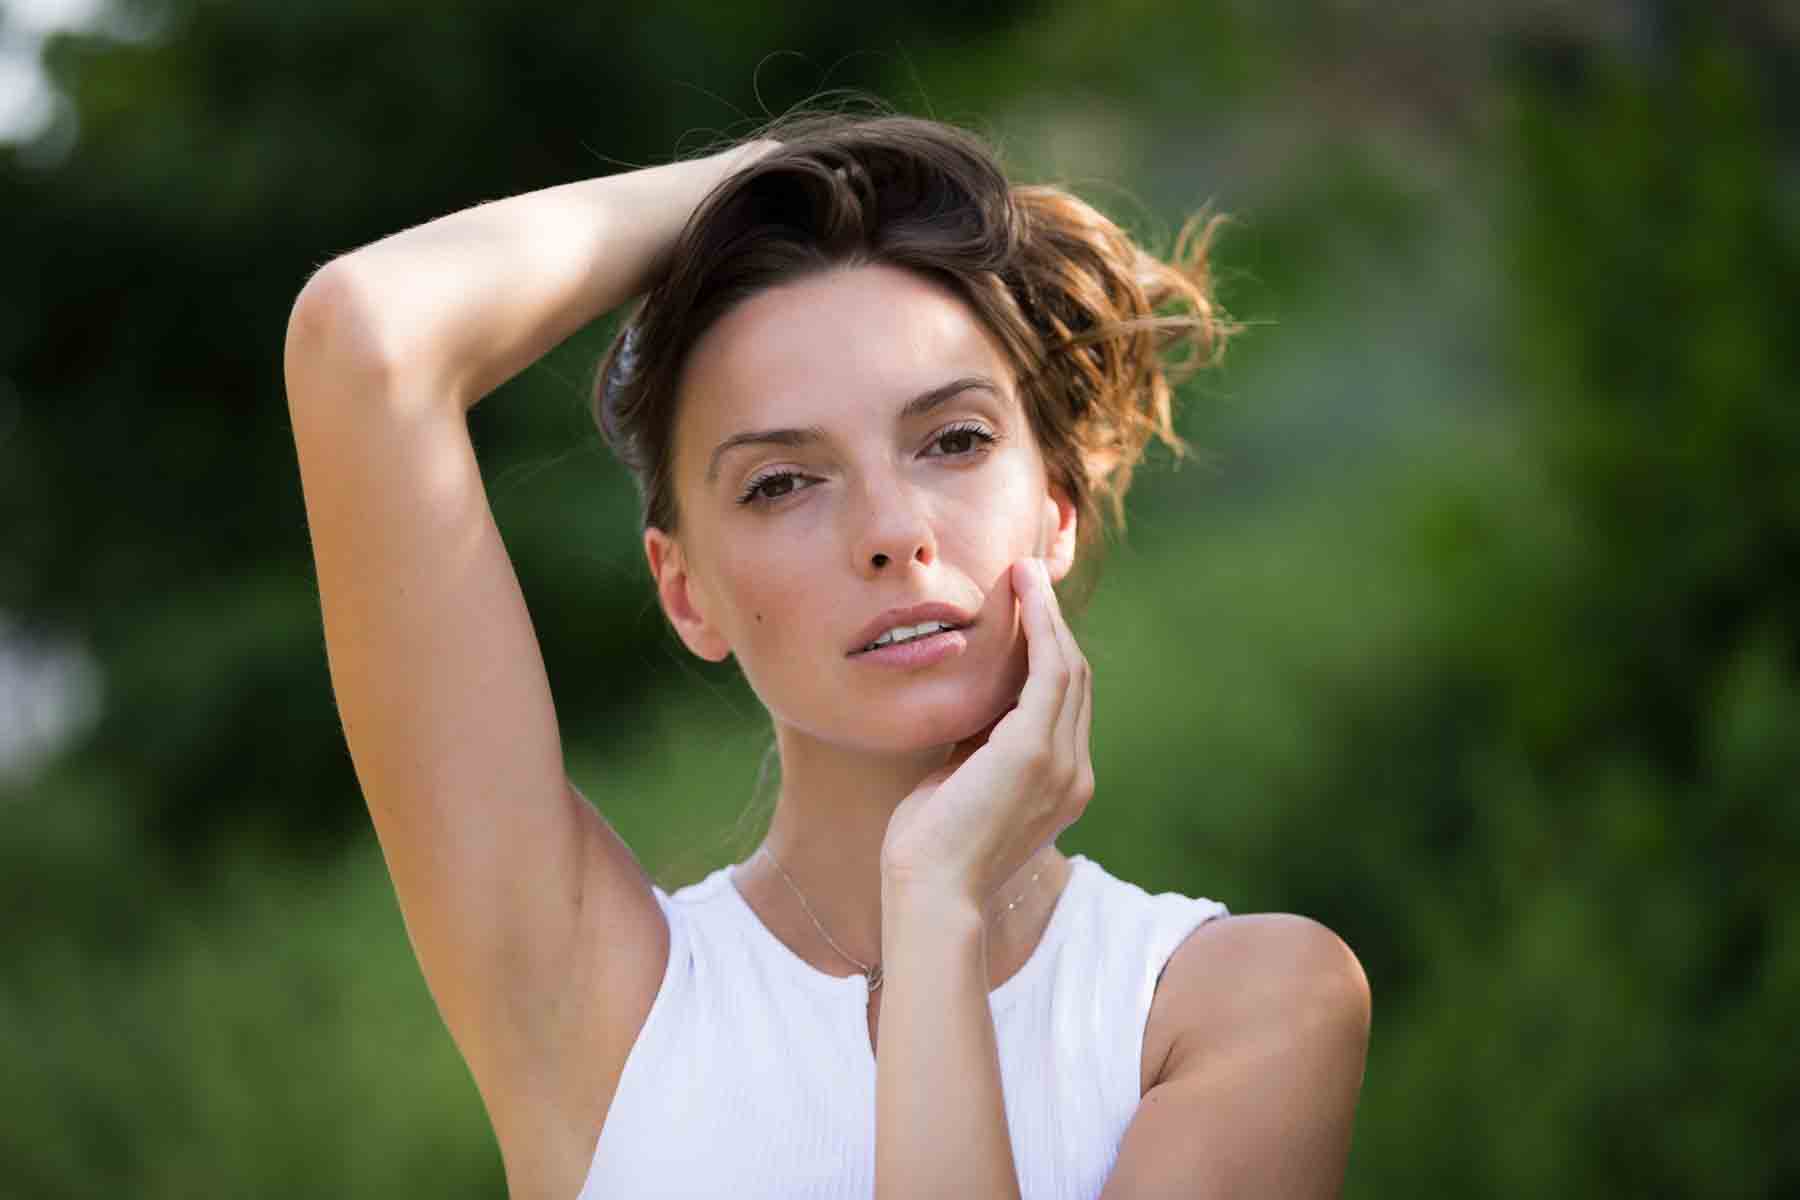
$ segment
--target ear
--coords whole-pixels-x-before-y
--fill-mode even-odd
[[[1052,582],[1059,582],[1073,569],[1077,540],[1077,510],[1066,489],[1060,483],[1050,482],[1044,504],[1039,554],[1045,561]]]
[[[697,656],[712,662],[722,661],[732,653],[725,639],[712,625],[705,612],[707,605],[703,587],[699,586],[688,571],[684,553],[678,541],[660,529],[650,528],[644,531],[645,551],[663,610],[683,642]]]

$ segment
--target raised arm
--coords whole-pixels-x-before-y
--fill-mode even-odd
[[[377,241],[331,261],[308,282],[296,303],[290,325],[287,362],[290,397],[343,390],[329,378],[330,364],[344,360],[406,377],[412,401],[466,410],[586,323],[644,291],[660,269],[667,249],[699,199],[720,179],[774,146],[760,141],[727,153],[571,183],[477,205]]]
[[[562,1094],[558,1064],[578,1059],[572,1037],[597,1026],[635,1033],[666,963],[668,931],[643,870],[606,821],[569,784],[546,673],[526,605],[489,507],[466,424],[470,407],[581,325],[643,290],[694,204],[745,156],[740,151],[570,184],[483,204],[379,240],[327,264],[303,288],[290,315],[285,352],[287,394],[317,572],[330,674],[349,749],[417,956],[442,1016],[477,1080],[505,1149],[504,1115]]]

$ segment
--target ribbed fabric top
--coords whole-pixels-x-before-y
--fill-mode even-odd
[[[651,1008],[627,1059],[578,1200],[656,1197],[866,1199],[874,1194],[876,1061],[868,1041],[866,976],[831,977],[805,962],[763,925],[723,868],[671,895],[654,888],[670,927],[670,960]],[[1071,855],[1073,870],[1038,945],[1022,968],[988,996],[996,1030],[1008,1127],[1024,1200],[1090,1200],[1099,1195],[1140,1098],[1143,1040],[1154,990],[1166,960],[1194,928],[1229,911],[1219,902],[1168,892],[1152,895],[1081,855]]]

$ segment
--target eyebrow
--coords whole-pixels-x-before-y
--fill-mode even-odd
[[[712,452],[706,477],[709,486],[716,481],[722,459],[731,450],[748,445],[768,444],[792,447],[813,444],[825,439],[827,435],[822,426],[814,425],[806,427],[748,431],[735,434],[721,442]],[[971,375],[958,378],[928,390],[907,401],[898,413],[897,421],[904,422],[929,412],[961,392],[972,389],[986,390],[997,398],[1004,397],[1001,389],[989,376]]]

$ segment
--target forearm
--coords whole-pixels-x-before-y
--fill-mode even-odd
[[[744,160],[745,146],[726,153],[559,185],[474,206],[383,238],[332,261],[307,288],[325,294],[331,324],[364,355],[435,379],[467,409],[586,323],[647,289],[690,212],[710,188]]]
[[[878,1030],[876,1188],[878,1200],[948,1197],[1001,1200],[1020,1196],[1004,1106],[997,1041],[989,1002],[985,926],[980,910],[971,905],[898,893],[883,886],[883,987]]]

